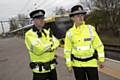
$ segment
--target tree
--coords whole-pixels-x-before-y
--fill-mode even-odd
[[[29,18],[28,19],[26,15],[22,14],[18,14],[17,17],[14,17],[10,19],[10,31],[12,31],[19,28],[23,27],[31,23],[30,19]],[[13,34],[17,35],[21,35],[19,36],[24,35],[25,31],[23,28],[21,31],[18,31]]]
[[[62,15],[70,12],[69,11],[69,10],[64,9],[63,7],[58,8],[57,6],[55,10],[55,15]]]
[[[18,17],[18,24],[20,27],[24,27],[24,26],[29,24],[30,22],[28,17],[27,19],[27,16],[23,14],[18,14],[17,19]]]
[[[120,22],[120,0],[94,0],[95,2],[95,8],[96,6],[95,10],[98,10],[96,11],[101,12],[101,15],[99,16],[103,16],[103,17],[102,21],[104,18],[105,22],[103,23],[113,31],[115,35],[118,35],[119,31],[119,27],[120,23],[119,20]]]
[[[18,14],[18,16],[16,17],[14,17],[9,20],[10,22],[10,31],[14,30],[18,28],[23,27],[26,25],[30,24],[30,21],[28,17],[27,19],[27,16],[23,14]]]
[[[96,1],[92,0],[79,0],[79,3],[77,4],[81,4],[84,5],[87,9],[91,11],[92,10],[94,9],[94,2]]]
[[[16,19],[14,18],[12,18],[8,21],[10,21],[10,31],[14,30],[18,28],[17,26]]]
[[[89,8],[90,12],[87,16],[87,19],[86,19],[88,23],[92,23],[93,24],[98,26],[96,27],[99,27],[103,30],[100,32],[105,31],[109,31],[111,30],[114,34],[115,36],[119,34],[120,30],[119,32],[120,28],[119,29],[120,24],[120,0],[85,0],[84,3],[82,1],[83,0],[80,0],[80,3],[84,4],[85,6]]]

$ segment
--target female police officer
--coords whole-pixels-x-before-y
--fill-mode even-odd
[[[80,5],[76,5],[71,8],[71,11],[70,16],[74,23],[73,27],[68,30],[66,34],[65,41],[65,48],[64,52],[66,60],[66,63],[69,71],[70,70],[71,71],[72,67],[75,75],[76,80],[97,80],[100,78],[98,78],[97,61],[99,62],[101,63],[99,63],[101,67],[103,66],[101,62],[104,62],[104,47],[97,33],[96,32],[94,27],[90,25],[86,25],[84,21],[84,16],[86,13],[86,11],[84,11],[82,6]],[[95,49],[97,51],[98,57],[98,59],[95,53]]]
[[[29,52],[30,58],[31,59],[30,66],[33,72],[33,80],[57,80],[57,76],[55,66],[56,65],[55,54],[56,49],[59,45],[59,41],[50,33],[49,29],[45,29],[46,26],[50,26],[46,24],[44,20],[45,11],[43,10],[35,10],[30,13],[30,17],[32,18],[33,24],[32,29],[30,29],[30,30],[26,32],[25,37],[25,43],[27,48]]]

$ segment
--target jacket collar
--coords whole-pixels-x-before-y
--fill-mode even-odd
[[[79,27],[77,28],[76,27],[74,22],[73,29],[78,29],[79,29],[85,26],[82,25],[86,25],[85,24],[84,20],[81,25],[77,26]]]
[[[32,28],[33,32],[37,32],[37,34],[39,38],[42,37],[42,32],[46,37],[47,35],[44,30],[44,28],[42,28],[41,33],[37,27],[36,28],[34,24]]]

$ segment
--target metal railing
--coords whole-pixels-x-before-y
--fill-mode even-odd
[[[106,44],[105,42],[104,46],[105,44],[105,51],[118,52],[120,52],[120,44]]]

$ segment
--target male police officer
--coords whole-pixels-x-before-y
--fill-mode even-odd
[[[69,16],[70,16],[74,23],[73,27],[68,30],[66,34],[65,41],[65,48],[64,52],[66,60],[66,64],[68,68],[68,70],[70,70],[71,72],[72,67],[75,75],[76,80],[97,80],[99,79],[98,76],[97,64],[99,63],[100,67],[103,67],[102,62],[104,62],[104,47],[97,33],[96,32],[94,27],[90,25],[86,25],[84,21],[84,17],[86,13],[81,5],[76,5],[71,8],[71,12]],[[98,57],[96,56],[95,51],[96,49],[98,56]]]
[[[56,65],[55,54],[56,49],[59,45],[59,41],[50,33],[49,29],[45,29],[46,25],[45,21],[44,20],[45,11],[43,10],[35,10],[30,13],[30,17],[31,17],[33,21],[33,25],[34,24],[30,30],[26,32],[25,37],[25,43],[27,48],[29,52],[30,58],[31,59],[30,66],[33,72],[33,80],[57,80],[57,76],[55,66]]]

